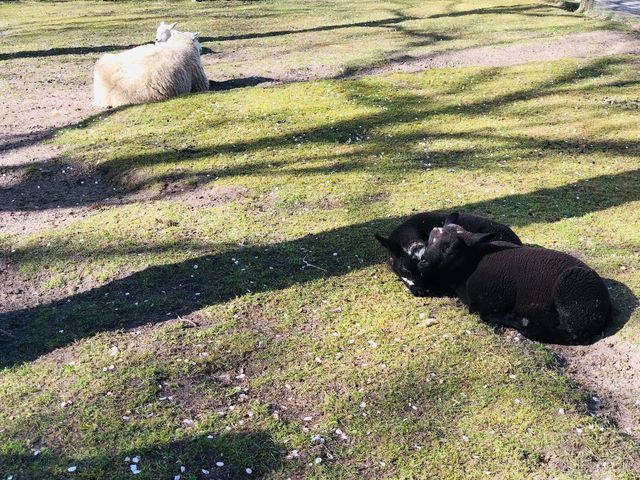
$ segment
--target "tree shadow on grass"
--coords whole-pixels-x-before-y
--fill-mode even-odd
[[[554,5],[529,3],[531,4],[522,4],[490,7],[456,11],[451,11],[444,13],[431,15],[426,18],[432,19],[458,17],[477,15],[518,15],[544,17],[550,17],[548,11],[554,7]]]
[[[242,34],[226,36],[208,36],[200,37],[201,42],[216,42],[244,40],[275,37],[279,36],[306,33],[329,31],[343,29],[369,27],[372,28],[394,25],[408,21],[417,20],[421,17],[406,16],[403,15],[390,18],[344,24],[332,25],[324,25],[303,29],[294,29],[260,32]]]
[[[84,478],[130,478],[132,461],[125,462],[125,458],[141,457],[137,467],[142,471],[144,478],[173,478],[181,473],[180,467],[184,466],[186,471],[182,474],[182,478],[200,478],[202,469],[210,470],[212,478],[223,479],[247,478],[246,468],[252,468],[252,478],[261,478],[282,466],[286,455],[286,448],[279,443],[266,431],[248,431],[244,432],[226,432],[211,439],[204,435],[198,437],[157,444],[143,448],[120,451],[114,455],[105,455],[94,457],[80,457],[59,455],[52,449],[44,450],[39,456],[34,456],[32,452],[0,456],[0,471],[5,475],[13,475],[15,479],[28,478],[67,478],[67,469],[72,466],[78,467],[74,475]],[[225,463],[224,467],[217,467],[215,462],[221,460]]]
[[[185,182],[196,183],[213,178],[267,173],[271,175],[294,165],[294,158],[274,171],[272,162],[252,163],[248,165],[242,160],[230,166],[213,166],[208,170],[180,169],[180,163],[196,161],[221,154],[237,154],[278,149],[291,145],[291,134],[303,136],[310,144],[344,143],[363,129],[372,131],[404,124],[426,116],[449,115],[461,115],[461,107],[455,102],[431,105],[418,95],[407,91],[389,92],[387,84],[376,85],[366,81],[351,81],[343,84],[349,99],[367,108],[376,108],[373,112],[356,118],[314,126],[300,131],[267,135],[246,141],[231,141],[204,148],[169,148],[138,154],[117,156],[101,162],[96,171],[112,188],[89,192],[89,184],[83,184],[87,193],[81,199],[72,188],[68,198],[58,189],[58,197],[51,201],[57,192],[46,193],[54,184],[48,175],[37,175],[37,170],[10,187],[0,189],[0,209],[8,211],[39,210],[45,208],[84,205],[110,198],[115,190],[120,195],[132,194],[143,189],[168,182]],[[489,142],[497,140],[505,144],[502,149],[510,150],[520,156],[522,150],[552,152],[560,150],[575,154],[601,151],[626,157],[639,154],[637,143],[608,139],[583,141],[572,138],[548,139],[541,136],[503,136],[490,130],[454,133],[419,130],[394,136],[394,144],[413,144],[427,136],[431,140],[446,139]],[[611,74],[610,68],[625,63],[620,59],[600,59],[535,84],[496,96],[467,103],[462,111],[467,119],[480,118],[513,104],[576,90],[576,82]],[[472,161],[471,156],[485,155],[489,158],[491,153],[477,146],[465,149],[434,152],[430,161],[434,168],[477,168],[486,164],[482,161]],[[387,135],[373,135],[362,146],[360,158],[366,153],[377,154],[380,149],[390,148]],[[270,79],[258,77],[210,83],[212,89],[227,89],[260,83]],[[411,160],[412,152],[408,151],[403,161],[379,169],[380,173],[411,169],[423,170],[422,164]],[[137,169],[163,164],[175,164],[176,169],[159,175],[129,175]],[[495,68],[484,72],[470,74],[470,79],[490,89],[492,81],[499,81]],[[362,168],[364,162],[336,157],[335,160],[341,162],[343,170]],[[79,129],[89,128],[106,114],[100,113],[73,126]],[[302,167],[298,173],[324,173],[325,167]],[[593,86],[587,83],[579,90],[586,93],[596,88],[602,89],[610,84]],[[44,139],[50,138],[56,131],[45,133]],[[615,78],[611,78],[611,82],[620,82]]]
[[[293,29],[251,33],[225,36],[202,36],[198,39],[202,42],[219,42],[254,39],[274,37],[293,34],[329,31],[343,29],[368,27],[373,28],[394,25],[407,21],[419,19],[419,17],[405,16],[399,16],[384,19],[351,23],[347,24],[329,25],[324,25],[303,29]],[[83,55],[97,53],[102,53],[123,50],[133,48],[142,44],[131,44],[129,45],[107,45],[83,47],[68,47],[52,48],[44,50],[27,50],[15,52],[4,53],[0,53],[0,61],[12,60],[22,58],[36,58],[66,55]]]
[[[130,49],[144,44],[130,44],[128,45],[109,45],[82,47],[70,47],[52,48],[45,50],[33,50],[4,53],[0,53],[0,61],[11,60],[21,58],[35,58],[68,55],[83,55],[95,53],[103,53]]]
[[[372,239],[375,232],[387,233],[401,221],[399,216],[355,224],[275,244],[245,247],[219,245],[217,252],[174,264],[154,266],[83,293],[70,296],[60,301],[0,314],[3,344],[0,350],[0,367],[33,360],[55,349],[102,331],[134,328],[143,324],[161,322],[248,294],[281,290],[296,285],[342,275],[383,261],[383,253]],[[597,177],[572,184],[458,206],[456,209],[489,216],[514,226],[556,221],[568,217],[575,217],[640,199],[640,169],[631,172]],[[581,201],[575,200],[578,191]]]
[[[209,91],[224,91],[239,88],[251,87],[267,83],[275,82],[275,80],[271,78],[258,76],[249,76],[251,77],[238,78],[222,81],[209,80]]]

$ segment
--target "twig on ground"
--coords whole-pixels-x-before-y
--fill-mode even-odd
[[[306,260],[306,258],[305,256],[302,260],[305,265],[306,266],[315,268],[322,271],[327,272],[327,270],[317,266],[310,263]]]

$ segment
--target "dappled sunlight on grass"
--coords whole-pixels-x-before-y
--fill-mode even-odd
[[[74,465],[78,479],[131,478],[130,459],[140,455],[141,479],[173,478],[185,466],[184,478],[201,478],[203,468],[220,478],[267,478],[565,478],[636,478],[640,456],[637,445],[606,421],[588,413],[588,395],[560,373],[558,359],[542,345],[508,340],[450,298],[412,298],[383,264],[383,253],[372,234],[387,234],[409,213],[432,209],[457,209],[487,215],[511,225],[525,241],[576,254],[614,284],[615,319],[623,337],[637,346],[640,251],[638,140],[639,61],[631,56],[538,63],[508,68],[438,69],[426,72],[205,93],[99,114],[67,129],[52,141],[63,148],[66,163],[97,170],[122,198],[91,198],[100,211],[66,226],[23,236],[0,236],[0,253],[11,278],[12,304],[0,306],[0,419],[0,472],[27,478],[62,477]],[[520,34],[547,36],[585,28],[583,20],[542,4],[440,2],[364,5],[352,21],[377,23],[341,28],[354,6],[320,1],[316,17],[298,2],[265,2],[185,4],[184,20],[211,32],[210,46],[247,43],[246,58],[266,59],[264,43],[290,49],[280,68],[307,46],[334,54],[355,40],[367,46],[374,31],[380,38],[357,67],[382,60],[394,49],[432,49],[524,38]],[[68,48],[81,28],[90,34],[138,17],[143,6],[92,5],[87,18],[60,16],[28,49],[36,49],[69,27],[69,45],[59,39],[53,48]],[[173,8],[153,4],[140,25],[151,28]],[[14,42],[32,28],[15,18]],[[311,43],[277,43],[292,34]],[[13,185],[17,193],[28,193],[34,182]],[[52,12],[54,5],[37,5],[41,12]],[[434,31],[450,37],[440,42]]]

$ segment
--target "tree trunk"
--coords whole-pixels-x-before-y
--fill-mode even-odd
[[[585,13],[589,11],[593,8],[595,1],[596,0],[581,0],[579,8],[578,7],[577,12],[581,13]]]

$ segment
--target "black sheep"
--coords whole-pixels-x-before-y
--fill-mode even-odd
[[[389,266],[402,280],[411,293],[416,296],[439,295],[452,294],[452,292],[434,278],[420,272],[418,265],[425,252],[429,235],[433,228],[443,226],[448,214],[443,212],[425,212],[411,216],[399,226],[386,238],[376,234],[377,240],[387,249]],[[521,241],[515,233],[507,226],[480,216],[462,213],[458,217],[458,222],[466,229],[473,232],[488,233],[494,233],[497,239],[514,243],[520,245]]]
[[[528,338],[563,344],[584,343],[603,331],[611,315],[611,306],[607,287],[600,276],[586,264],[567,254],[549,249],[518,246],[507,242],[491,241],[491,234],[473,234],[456,223],[454,214],[442,228],[435,228],[431,233],[421,269],[437,277],[455,291],[472,313],[478,313],[483,320],[517,328]]]

